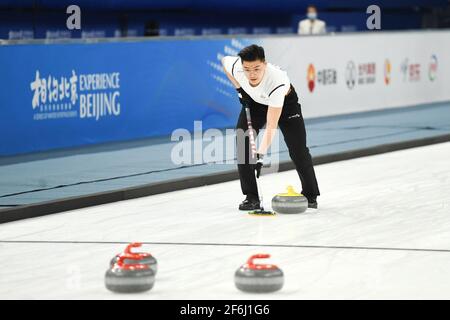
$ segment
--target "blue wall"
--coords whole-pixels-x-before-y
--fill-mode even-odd
[[[220,71],[218,55],[226,46],[232,46],[231,39],[215,40],[157,40],[153,41],[88,44],[17,45],[0,47],[0,106],[2,116],[0,120],[0,156],[10,155],[113,141],[120,141],[169,134],[176,128],[185,128],[192,131],[195,120],[203,120],[203,129],[234,126],[240,107],[234,90]],[[117,75],[109,86],[94,89],[83,84],[88,75],[103,76]],[[92,105],[100,105],[100,100],[109,102],[108,106],[116,102],[109,110],[105,105],[103,116],[85,116],[86,106],[90,105],[91,114],[95,113]],[[73,87],[70,82],[73,75],[77,81]],[[32,83],[39,84],[37,89],[32,89]],[[77,99],[73,100],[73,89]],[[39,81],[35,81],[39,71]]]

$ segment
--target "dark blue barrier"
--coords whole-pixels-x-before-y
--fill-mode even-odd
[[[92,9],[156,9],[198,9],[215,8],[226,9],[281,10],[303,10],[310,2],[320,8],[326,9],[331,8],[365,8],[372,4],[376,4],[382,7],[389,8],[403,7],[410,8],[414,6],[420,6],[429,7],[435,5],[445,6],[448,0],[380,0],[376,1],[370,0],[339,0],[341,1],[331,0],[299,1],[285,0],[248,0],[244,1],[238,0],[169,0],[106,0],[100,1],[82,0],[0,0],[0,6],[13,7],[17,8],[24,7],[53,8],[64,8],[72,4],[76,4],[82,7]]]
[[[204,40],[161,40],[137,42],[124,42],[85,44],[46,44],[0,46],[0,101],[1,115],[0,156],[10,155],[108,142],[129,140],[169,134],[178,127],[193,130],[194,120],[203,120],[203,129],[214,127],[219,128],[234,126],[240,107],[234,89],[220,71],[219,54],[223,53],[225,45],[231,47],[232,39]]]

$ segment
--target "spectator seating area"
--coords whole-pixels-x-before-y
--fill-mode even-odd
[[[305,9],[310,4],[316,5],[319,11],[319,18],[326,21],[328,32],[353,32],[366,30],[367,8],[374,1],[330,0],[295,0],[248,0],[244,2],[237,0],[220,1],[216,0],[112,0],[95,1],[87,0],[69,1],[65,0],[0,0],[0,39],[44,39],[77,38],[127,37],[148,36],[183,36],[241,34],[277,34],[296,33],[298,22],[305,17]],[[432,13],[448,7],[448,0],[382,0],[376,2],[382,9],[382,30],[420,29],[423,25],[425,18]],[[66,7],[76,3],[81,9],[81,30],[67,30],[66,25],[67,15]]]

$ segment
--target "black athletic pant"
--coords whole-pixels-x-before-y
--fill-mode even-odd
[[[308,198],[314,198],[320,194],[309,150],[306,144],[306,132],[300,104],[298,102],[298,97],[292,85],[290,93],[286,96],[279,122],[279,126],[289,151],[289,155],[294,163],[302,184],[302,194]],[[238,170],[243,194],[252,197],[258,198],[258,193],[255,175],[254,168],[249,159],[249,139],[245,139],[245,158],[243,154],[244,148],[237,147],[238,159],[245,159],[246,164],[238,164]],[[260,129],[265,125],[266,121],[268,106],[257,103],[246,94],[245,95],[246,100],[252,102],[249,104],[253,129],[254,129],[258,135]],[[236,129],[248,130],[247,120],[244,108],[242,108],[237,124]]]

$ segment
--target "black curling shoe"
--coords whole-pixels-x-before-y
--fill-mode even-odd
[[[308,208],[316,209],[318,208],[318,204],[316,198],[308,198]]]
[[[260,201],[257,199],[252,197],[248,197],[247,195],[247,197],[239,206],[239,210],[243,210],[246,211],[260,209]]]

